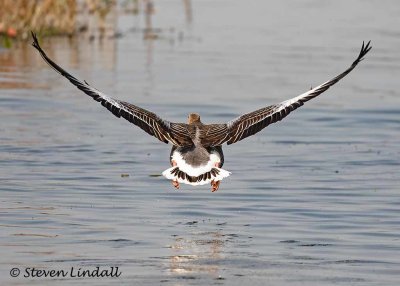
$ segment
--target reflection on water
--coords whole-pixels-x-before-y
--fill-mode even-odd
[[[72,38],[57,38],[57,40],[42,39],[43,45],[50,57],[58,59],[68,69],[72,68],[85,70],[89,67],[95,67],[101,69],[114,70],[117,59],[117,41],[115,38],[99,39],[98,43],[93,43],[89,42],[84,39]],[[0,53],[0,62],[2,63],[0,67],[0,89],[20,89],[43,88],[47,85],[44,83],[40,83],[30,80],[30,77],[35,75],[28,74],[24,67],[34,66],[38,69],[43,69],[47,71],[48,67],[43,65],[42,60],[33,54],[29,43],[22,42],[11,52],[6,52]]]
[[[223,250],[226,242],[225,237],[220,231],[214,231],[216,232],[193,233],[188,237],[175,237],[174,242],[171,246],[172,254],[170,258],[169,270],[173,274],[178,274],[182,275],[187,274],[199,274],[203,273],[218,277],[219,271],[219,267],[218,263],[221,258],[221,253]]]
[[[38,61],[30,56],[30,48],[23,44],[22,43],[13,53],[5,52],[0,52],[0,89],[7,89],[11,90],[16,89],[21,89],[40,88],[41,85],[29,80],[25,73],[19,71],[24,68],[22,67],[35,65]]]
[[[149,40],[147,41],[146,42],[146,59],[147,59],[146,63],[147,67],[150,67],[152,65],[153,61],[154,42],[153,40]]]

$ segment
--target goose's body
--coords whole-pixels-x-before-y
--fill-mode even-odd
[[[174,186],[179,189],[179,183],[194,185],[200,185],[211,183],[213,192],[217,190],[222,179],[228,177],[231,173],[222,169],[224,158],[221,145],[225,143],[229,145],[237,142],[257,133],[269,125],[281,120],[294,110],[301,106],[307,101],[321,94],[352,71],[370,50],[369,42],[365,46],[363,42],[359,55],[349,68],[342,73],[330,80],[300,95],[277,104],[268,106],[240,116],[226,123],[220,124],[203,124],[200,119],[200,115],[193,113],[189,114],[187,123],[176,123],[170,122],[147,110],[126,102],[111,98],[92,87],[85,81],[79,80],[52,61],[41,48],[35,34],[31,33],[34,40],[33,45],[40,53],[43,59],[54,69],[78,88],[95,100],[99,102],[116,116],[127,120],[161,141],[173,145],[170,158],[172,167],[162,172],[165,177],[172,180]]]
[[[164,171],[163,174],[166,178],[176,181],[179,183],[184,183],[196,186],[219,181],[229,176],[231,172],[222,169],[224,159],[221,146],[206,148],[200,146],[182,147],[176,147],[174,146],[171,151],[171,163],[172,167]]]

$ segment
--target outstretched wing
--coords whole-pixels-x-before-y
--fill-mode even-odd
[[[161,118],[154,113],[129,103],[111,98],[103,93],[92,87],[85,81],[79,80],[59,66],[49,58],[40,46],[36,36],[32,31],[32,35],[34,42],[31,44],[38,50],[44,61],[60,74],[65,77],[74,85],[95,100],[99,102],[117,117],[122,117],[136,125],[149,134],[166,143],[170,142],[174,145],[179,146],[184,146],[193,144],[187,131],[187,124],[179,123],[172,123]]]
[[[330,80],[298,96],[280,103],[262,108],[253,112],[245,114],[225,124],[217,124],[209,125],[208,132],[210,137],[205,136],[204,141],[205,145],[210,146],[217,146],[227,142],[228,145],[232,144],[257,133],[269,125],[281,120],[291,112],[302,106],[305,102],[321,94],[344,77],[351,72],[371,49],[369,41],[366,45],[363,43],[361,50],[357,58],[347,70]]]

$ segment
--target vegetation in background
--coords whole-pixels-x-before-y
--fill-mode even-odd
[[[111,20],[114,24],[111,28],[115,28],[116,18],[115,12],[116,0],[16,0],[1,0],[0,15],[0,45],[6,47],[10,47],[12,43],[12,39],[27,39],[30,35],[30,31],[34,31],[42,36],[61,35],[71,35],[77,32],[82,32],[87,31],[92,39],[99,32],[102,36],[107,28],[107,23],[109,15],[111,15]]]
[[[30,38],[30,31],[33,31],[41,36],[64,35],[72,35],[76,33],[84,33],[91,40],[98,38],[119,36],[116,30],[117,24],[117,18],[120,11],[134,15],[143,14],[145,23],[143,31],[144,39],[149,40],[158,39],[161,29],[153,29],[152,22],[152,17],[155,12],[153,0],[126,0],[122,1],[112,0],[0,0],[0,47],[10,48],[15,40],[22,40]],[[192,16],[191,11],[191,0],[183,0],[187,21],[190,25]]]
[[[63,34],[71,34],[75,31],[76,13],[76,0],[28,0],[2,0],[0,12],[0,33],[3,38],[18,38],[23,39],[28,37],[31,30],[44,35]]]

